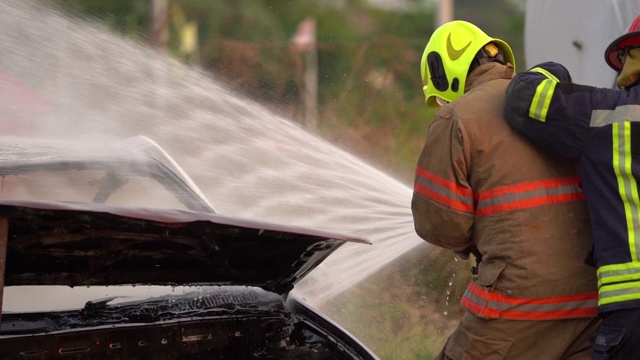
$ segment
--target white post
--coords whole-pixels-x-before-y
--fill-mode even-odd
[[[318,74],[317,51],[316,28],[316,21],[312,18],[306,18],[299,24],[296,32],[292,40],[293,45],[297,52],[304,52],[304,83],[305,88],[303,96],[305,111],[305,126],[311,130],[315,130],[317,126],[318,108],[317,104],[318,100]]]
[[[162,52],[166,50],[168,39],[169,18],[168,14],[168,0],[152,0],[152,17],[151,42],[155,48]]]
[[[305,100],[306,116],[305,123],[307,128],[314,130],[317,128],[318,116],[317,102],[318,96],[318,74],[317,51],[317,47],[313,46],[311,50],[306,53],[305,84]]]
[[[168,43],[169,21],[168,0],[152,0],[152,24],[150,40],[152,46],[156,53],[155,59],[150,60],[155,83],[154,89],[164,89],[167,85],[167,49]],[[163,107],[164,105],[156,91],[152,99],[153,103],[156,107]]]
[[[454,0],[439,0],[438,13],[438,17],[436,26],[439,26],[443,24],[453,20]]]

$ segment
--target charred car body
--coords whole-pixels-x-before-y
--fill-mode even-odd
[[[191,180],[156,144],[145,138],[136,138],[110,149],[86,152],[69,151],[56,146],[8,143],[0,151],[0,172],[2,183],[0,194],[0,288],[4,292],[0,322],[0,359],[376,359],[375,355],[346,331],[289,293],[296,283],[345,242],[368,243],[363,239],[340,234],[252,221],[217,214]],[[160,190],[147,205],[142,192],[150,189]],[[80,194],[65,193],[69,186],[79,190]]]

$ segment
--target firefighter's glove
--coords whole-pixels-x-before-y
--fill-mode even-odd
[[[460,259],[464,260],[468,260],[470,256],[470,255],[474,250],[475,246],[471,246],[461,250],[453,251]]]

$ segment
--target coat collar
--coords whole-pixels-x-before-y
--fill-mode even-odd
[[[500,79],[511,79],[514,74],[514,67],[510,64],[505,65],[495,62],[489,62],[491,63],[482,64],[472,71],[467,80],[465,88],[465,93],[466,93],[473,88],[478,86],[483,83],[491,80]]]

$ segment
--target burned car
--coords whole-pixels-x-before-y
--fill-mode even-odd
[[[345,242],[368,244],[367,240],[352,236],[219,215],[181,168],[156,144],[145,138],[135,138],[113,147],[80,151],[53,144],[9,142],[0,146],[0,289],[3,293],[0,323],[0,359],[378,359],[373,353],[341,327],[290,293],[296,283]]]

